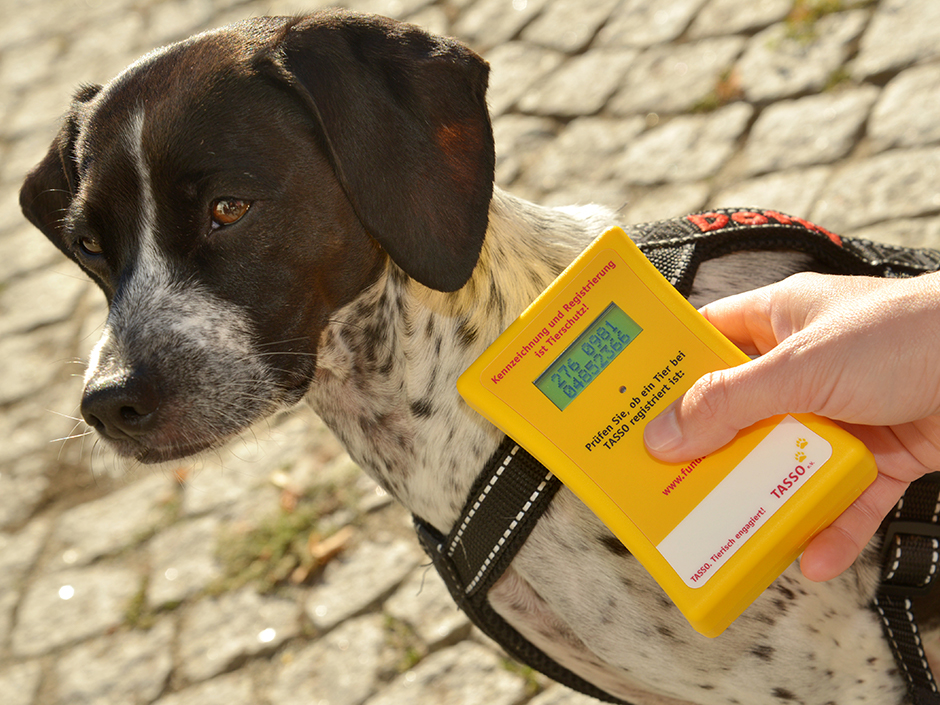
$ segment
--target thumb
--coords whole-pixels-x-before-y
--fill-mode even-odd
[[[764,419],[780,413],[798,411],[803,404],[794,397],[794,388],[780,381],[787,378],[781,373],[775,355],[771,354],[735,367],[710,373],[701,378],[680,398],[647,424],[644,430],[644,441],[650,453],[661,460],[668,462],[678,462],[702,456],[716,450],[732,440],[738,431]]]

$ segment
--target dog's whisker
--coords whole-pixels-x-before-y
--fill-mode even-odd
[[[49,409],[46,409],[46,412],[60,417],[80,423],[84,422],[83,418],[64,413]]]
[[[87,277],[80,273],[76,274],[71,271],[65,272],[64,270],[55,272],[61,276],[86,282],[88,281]]]
[[[262,343],[257,345],[257,347],[262,348],[296,342],[310,342],[310,336],[301,336],[295,338],[287,339],[266,343]]]
[[[255,353],[255,357],[261,358],[281,356],[310,357],[315,359],[318,354],[309,352],[295,351],[282,351],[278,352]]]
[[[89,428],[89,429],[83,432],[79,433],[75,433],[59,438],[50,440],[49,443],[54,443],[63,442],[76,439],[83,438],[90,435],[94,435],[94,430]]]
[[[69,196],[73,195],[70,190],[58,188],[45,188],[37,193],[29,202],[29,207],[32,208],[40,198],[46,195],[58,193],[65,194]],[[50,212],[52,213],[67,212],[68,208],[60,208]]]

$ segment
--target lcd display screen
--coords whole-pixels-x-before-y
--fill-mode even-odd
[[[588,387],[613,360],[642,332],[642,328],[615,304],[611,303],[590,325],[534,382],[536,387],[562,411]]]

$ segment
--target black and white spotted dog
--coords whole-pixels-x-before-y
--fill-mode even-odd
[[[83,417],[121,454],[147,462],[171,460],[216,446],[274,412],[307,399],[366,471],[410,510],[447,533],[473,481],[502,435],[464,405],[455,390],[455,378],[594,237],[615,223],[614,215],[598,207],[547,209],[515,198],[493,187],[493,138],[485,102],[488,66],[461,45],[388,20],[332,11],[301,18],[253,19],[148,54],[107,85],[82,87],[48,154],[27,178],[20,197],[28,218],[100,285],[111,305],[106,327],[90,358],[82,404]],[[697,635],[643,569],[571,493],[562,490],[504,576],[488,594],[496,610],[540,648],[595,685],[639,705],[825,703],[897,704],[904,701],[904,686],[869,604],[879,572],[867,555],[842,577],[825,584],[808,583],[794,565],[718,639]],[[765,253],[730,256],[703,268],[692,303],[755,287],[814,265],[803,256]]]

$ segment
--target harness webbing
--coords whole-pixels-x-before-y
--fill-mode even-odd
[[[914,614],[912,598],[929,592],[935,583],[940,562],[940,476],[935,472],[912,483],[893,511],[881,525],[885,533],[883,545],[884,557],[882,580],[873,606],[882,620],[885,634],[900,670],[908,682],[908,690],[914,705],[934,705],[940,702],[940,694],[927,660]]]
[[[589,683],[545,654],[506,622],[487,602],[487,592],[513,559],[562,483],[510,438],[506,437],[476,480],[458,521],[447,536],[415,515],[414,522],[418,537],[456,602],[478,628],[501,645],[510,656],[573,689],[603,701],[630,705]],[[834,273],[886,277],[907,277],[940,269],[940,251],[897,247],[851,238],[842,238],[806,220],[767,210],[722,209],[654,223],[629,226],[625,230],[656,267],[685,297],[690,293],[698,267],[703,262],[734,252],[775,250],[796,251],[811,255]],[[920,499],[922,490],[914,490],[907,509],[933,504],[923,520],[902,512],[888,528],[890,542],[899,542],[890,564],[898,563],[891,576],[888,570],[875,605],[900,668],[907,676],[914,705],[940,705],[940,697],[926,661],[910,608],[908,583],[914,583],[918,592],[931,583],[940,563],[940,528],[936,527],[940,510],[940,481],[929,477],[923,482],[929,499]],[[925,522],[933,528],[922,529],[912,521]]]

